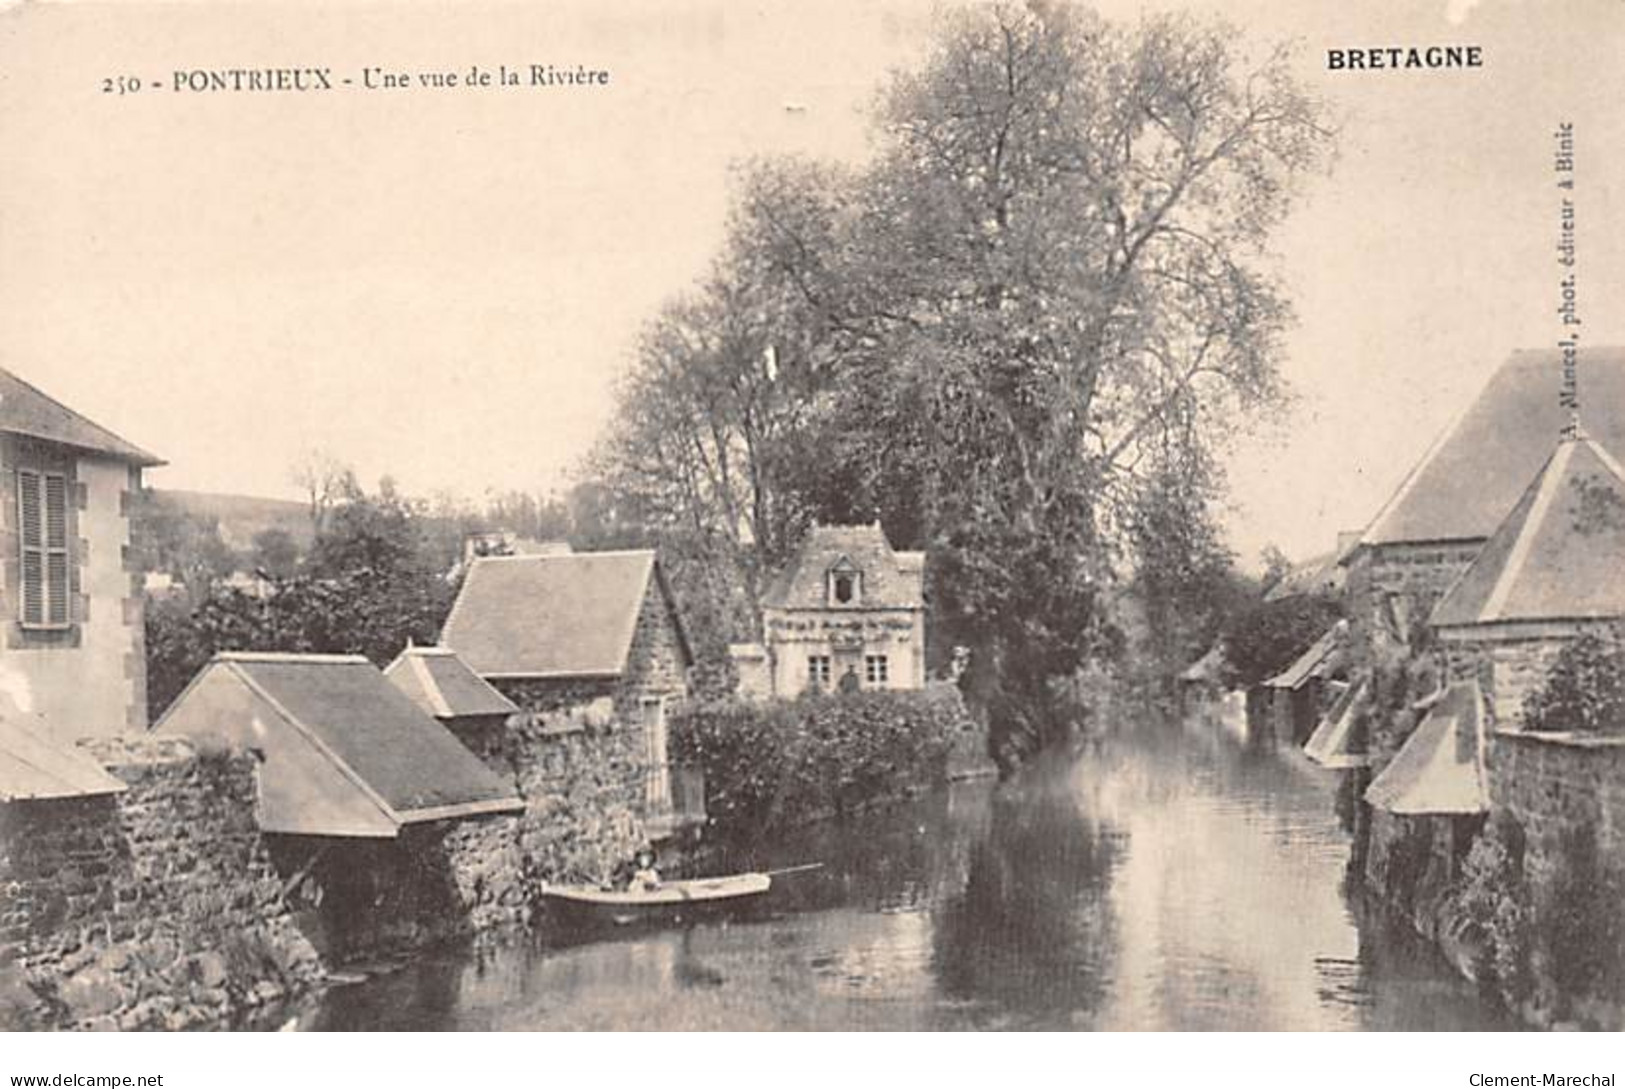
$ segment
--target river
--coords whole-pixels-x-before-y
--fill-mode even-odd
[[[1362,910],[1342,891],[1348,841],[1332,810],[1333,779],[1293,753],[1251,748],[1213,726],[1125,730],[1003,784],[969,782],[907,806],[808,829],[759,856],[723,860],[728,868],[763,868],[819,860],[825,869],[779,878],[762,909],[745,917],[560,947],[535,942],[433,952],[399,971],[326,992],[297,1014],[296,1027],[312,1029],[1462,1029],[1515,1027],[1423,945]]]

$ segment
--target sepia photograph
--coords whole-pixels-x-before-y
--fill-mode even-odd
[[[0,1029],[70,1041],[63,1033],[1272,1031],[1625,1031],[1625,159],[1625,9],[1615,0],[1393,0],[1283,4],[1252,0],[564,0],[549,4],[431,0],[0,1]],[[1470,1085],[1614,1085],[1614,1072],[1588,1068]]]

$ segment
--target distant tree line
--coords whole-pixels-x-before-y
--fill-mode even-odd
[[[661,542],[623,511],[604,487],[587,481],[558,496],[513,491],[489,495],[482,506],[443,495],[429,501],[405,496],[388,477],[369,493],[348,468],[324,457],[324,478],[311,505],[312,543],[303,548],[289,531],[276,527],[255,534],[247,551],[229,547],[217,517],[197,514],[161,493],[144,492],[134,512],[132,537],[144,568],[172,576],[175,586],[149,594],[146,612],[149,712],[154,721],[216,652],[235,650],[363,654],[382,668],[409,643],[434,644],[460,584],[464,542],[471,534],[502,530],[535,541],[566,541],[579,550],[660,546]],[[705,606],[726,596],[715,573],[688,561],[677,547],[663,556],[691,638],[706,652],[696,680],[702,690],[715,692],[731,685],[726,656],[727,627]],[[302,467],[295,478],[311,480]]]

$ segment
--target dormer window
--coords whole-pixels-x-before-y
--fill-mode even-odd
[[[830,568],[827,575],[827,588],[829,603],[836,605],[849,605],[859,603],[862,595],[862,574],[848,558],[843,557]]]

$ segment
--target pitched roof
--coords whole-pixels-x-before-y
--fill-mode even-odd
[[[449,647],[408,647],[385,669],[385,676],[423,710],[440,720],[479,716],[504,716],[518,712],[518,707],[475,673]]]
[[[924,553],[893,551],[878,522],[865,525],[835,526],[813,525],[787,564],[770,578],[760,597],[762,606],[774,608],[828,608],[826,574],[843,560],[862,573],[861,599],[849,608],[923,608]]]
[[[1399,751],[1365,791],[1364,799],[1373,806],[1398,814],[1476,814],[1488,811],[1488,796],[1482,760],[1483,711],[1480,690],[1475,682],[1462,682],[1451,686],[1435,703]]]
[[[258,748],[266,755],[261,777],[260,822],[264,831],[322,835],[393,837],[404,824],[521,810],[524,806],[512,787],[489,770],[443,726],[427,715],[366,659],[359,656],[227,653],[217,655],[165,714],[155,730]]]
[[[0,720],[0,802],[104,795],[125,791],[126,785],[108,772],[91,756],[75,747],[58,744],[12,718]]]
[[[1625,472],[1607,449],[1587,437],[1561,440],[1477,557],[1436,606],[1430,621],[1437,627],[1527,620],[1625,618]]]
[[[1334,549],[1293,565],[1264,596],[1265,602],[1275,602],[1296,596],[1334,591],[1340,588],[1343,575],[1342,564],[1360,541],[1363,531],[1339,532],[1337,545]]]
[[[624,551],[479,558],[471,565],[442,633],[441,643],[454,650],[479,676],[520,678],[615,677],[624,673],[642,605],[652,585],[665,592],[654,551]]]
[[[1370,761],[1363,739],[1355,728],[1366,697],[1367,685],[1363,682],[1357,685],[1347,686],[1336,698],[1304,746],[1303,751],[1310,760],[1324,767],[1340,770],[1367,766]]]
[[[1312,679],[1327,677],[1341,665],[1340,647],[1345,625],[1339,622],[1321,636],[1284,670],[1263,682],[1264,686],[1296,690]]]
[[[1554,350],[1516,352],[1497,370],[1463,415],[1439,438],[1368,527],[1361,544],[1484,539],[1490,536],[1517,501],[1523,486],[1538,469],[1568,417],[1559,400],[1562,355]],[[1578,366],[1584,426],[1609,450],[1625,450],[1625,348],[1600,348],[1581,351]]]
[[[108,455],[140,466],[149,467],[163,464],[162,460],[111,432],[45,394],[8,370],[0,368],[0,432],[14,433]]]
[[[1222,641],[1214,644],[1206,653],[1180,673],[1178,680],[1194,682],[1219,680],[1227,664],[1227,658],[1225,648]]]

